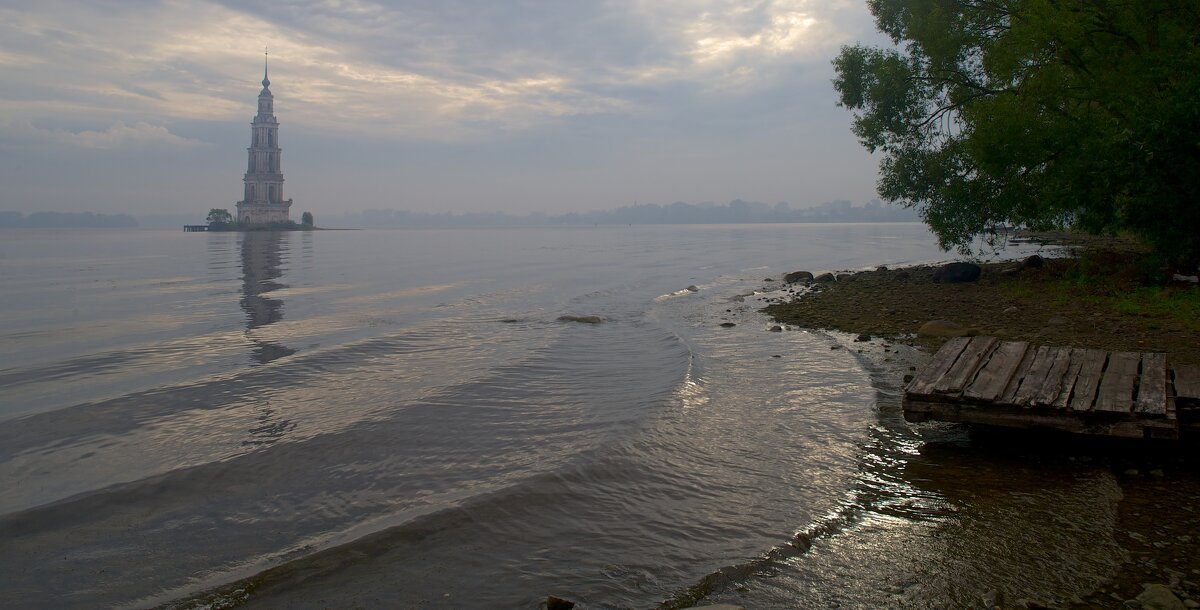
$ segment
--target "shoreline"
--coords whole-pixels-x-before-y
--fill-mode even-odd
[[[1200,364],[1200,325],[1179,312],[1162,309],[1150,294],[1142,302],[1132,298],[1141,290],[1114,266],[1112,281],[1088,286],[1080,269],[1087,259],[1076,256],[1043,260],[1041,267],[1021,267],[1020,261],[982,264],[978,282],[934,283],[933,274],[941,265],[922,265],[839,274],[822,282],[769,283],[769,291],[783,288],[789,301],[773,303],[762,309],[776,324],[828,334],[836,349],[855,351],[879,396],[878,417],[894,425],[908,426],[923,444],[916,462],[934,479],[941,469],[984,468],[1001,472],[1010,469],[1014,482],[1029,482],[1032,471],[1078,472],[1080,477],[1099,472],[1119,489],[1107,537],[1121,551],[1114,569],[1093,571],[1090,580],[1097,583],[1088,594],[1055,600],[1007,597],[999,592],[982,601],[989,608],[1059,607],[1063,608],[1158,607],[1142,594],[1168,592],[1183,607],[1200,608],[1200,535],[1195,537],[1193,503],[1200,499],[1200,461],[1181,446],[1153,446],[1110,439],[1070,438],[1048,433],[986,430],[953,425],[901,423],[899,395],[905,383],[900,380],[927,362],[948,337],[924,336],[918,332],[927,321],[946,320],[961,324],[965,332],[1036,343],[1134,351],[1165,351],[1173,363]],[[977,502],[1006,502],[1002,482],[970,489]],[[1194,284],[1163,287],[1169,298],[1194,298],[1199,289]],[[1108,505],[1112,499],[1094,498],[1097,507]]]
[[[947,337],[923,336],[919,330],[929,321],[947,321],[961,326],[964,332],[1044,345],[1058,345],[1120,351],[1165,351],[1172,363],[1200,365],[1200,321],[1193,317],[1200,300],[1200,289],[1194,284],[1154,288],[1139,286],[1126,267],[1107,269],[1078,256],[1042,260],[1036,267],[1014,262],[984,263],[977,281],[958,283],[936,283],[932,277],[941,266],[927,265],[839,274],[831,281],[790,284],[797,288],[791,301],[772,303],[762,310],[779,323],[802,328],[839,331],[858,335],[889,338],[936,350]]]

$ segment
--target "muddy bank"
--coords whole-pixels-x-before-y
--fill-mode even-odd
[[[959,283],[934,283],[933,276],[938,267],[927,266],[899,269],[885,269],[840,275],[837,281],[818,283],[798,291],[803,297],[770,305],[764,310],[780,322],[801,327],[889,337],[913,336],[924,323],[937,319],[955,322],[983,335],[1050,345],[1064,345],[1109,350],[1166,352],[1173,363],[1200,364],[1200,323],[1192,316],[1200,297],[1195,286],[1140,287],[1125,268],[1106,269],[1079,259],[1047,259],[1042,267],[1013,271],[1017,263],[984,264],[978,281]],[[924,341],[926,348],[940,345],[941,339]]]

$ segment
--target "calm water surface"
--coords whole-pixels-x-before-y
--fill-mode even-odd
[[[13,608],[189,606],[487,608],[535,608],[550,593],[584,602],[590,608],[644,608],[706,599],[766,607],[944,607],[976,604],[982,595],[1033,590],[1055,600],[1086,591],[1114,569],[1113,521],[1121,489],[1108,470],[1061,465],[1014,481],[995,458],[942,458],[899,418],[895,371],[873,371],[844,337],[798,331],[775,333],[758,310],[776,278],[793,269],[838,270],[944,259],[920,224],[879,224],[182,234],[165,231],[11,231],[0,234],[0,596]],[[559,321],[561,315],[600,316],[596,325]],[[932,430],[952,448],[961,429]],[[1027,569],[1031,565],[1058,564],[1053,574]],[[900,346],[898,361],[922,356]]]

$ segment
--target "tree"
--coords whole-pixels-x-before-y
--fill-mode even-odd
[[[227,209],[212,208],[205,219],[211,229],[221,229],[233,223],[233,217]]]
[[[312,227],[314,223],[314,219],[312,213],[307,211],[302,214],[301,219],[301,223],[303,226]]]
[[[896,48],[844,47],[834,62],[839,104],[855,112],[853,131],[868,150],[882,153],[878,190],[885,199],[916,208],[944,247],[969,251],[974,240],[1007,224],[1043,228],[1074,226],[1093,233],[1128,230],[1144,239],[1161,254],[1178,262],[1200,262],[1200,35],[1200,4],[1189,0],[867,0],[878,27],[894,41]]]

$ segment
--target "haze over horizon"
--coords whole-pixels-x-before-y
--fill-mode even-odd
[[[32,6],[0,1],[0,210],[147,214],[204,212],[239,200],[251,119],[262,76],[263,46],[269,46],[271,89],[275,95],[287,196],[295,199],[294,217],[307,210],[317,215],[390,208],[432,213],[508,212],[557,214],[608,209],[633,203],[760,201],[803,207],[838,199],[863,202],[875,198],[876,162],[849,133],[850,114],[835,105],[830,61],[842,44],[880,39],[861,1],[812,2],[805,0],[570,3],[538,2],[515,8],[474,1],[379,3],[351,0],[302,0],[291,2],[186,0],[72,3],[51,0]]]

